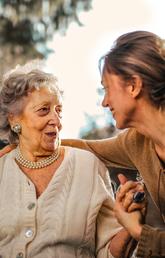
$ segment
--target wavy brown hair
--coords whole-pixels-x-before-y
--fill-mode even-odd
[[[111,50],[101,58],[99,64],[101,65],[103,61],[103,72],[105,68],[109,73],[113,73],[120,76],[124,80],[131,80],[133,75],[138,75],[142,79],[144,91],[146,92],[151,102],[157,107],[165,107],[165,41],[155,34],[150,32],[144,31],[135,31],[123,35],[118,38],[115,42]]]

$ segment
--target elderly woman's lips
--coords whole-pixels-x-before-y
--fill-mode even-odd
[[[57,133],[55,132],[48,132],[44,134],[47,134],[45,135],[52,137],[56,137]]]

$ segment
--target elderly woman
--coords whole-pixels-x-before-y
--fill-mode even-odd
[[[70,258],[79,257],[83,258],[92,257],[104,258],[113,257],[113,242],[115,235],[121,228],[113,214],[113,200],[111,186],[106,168],[92,153],[74,148],[61,146],[59,136],[62,126],[61,122],[62,104],[61,93],[58,87],[56,78],[50,74],[37,70],[25,71],[25,67],[20,67],[10,73],[4,78],[2,88],[0,94],[0,135],[11,143],[17,144],[17,148],[0,158],[0,257],[9,258],[46,258],[65,257]],[[126,238],[129,236],[126,232]]]
[[[63,141],[63,144],[80,147],[91,151],[95,154],[108,166],[121,167],[129,169],[137,169],[139,172],[145,184],[148,197],[148,205],[145,224],[141,224],[138,217],[130,217],[133,215],[125,212],[122,202],[122,198],[127,191],[131,186],[130,182],[120,188],[120,194],[122,196],[117,195],[117,205],[115,209],[116,215],[120,221],[130,232],[139,241],[137,255],[139,257],[165,257],[165,158],[165,41],[153,33],[145,31],[137,31],[122,35],[117,39],[112,48],[101,60],[103,61],[102,72],[102,81],[104,92],[103,107],[107,108],[111,111],[119,129],[129,128],[115,138],[95,141],[95,140],[88,141],[74,140],[68,141]]]

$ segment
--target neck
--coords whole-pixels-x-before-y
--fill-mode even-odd
[[[29,145],[25,140],[21,138],[19,142],[19,148],[21,153],[26,159],[31,161],[36,162],[42,159],[52,155],[53,153],[57,152],[57,151],[59,147],[60,143],[52,149],[46,149],[41,146],[41,145],[34,144]]]
[[[43,158],[38,161],[32,161],[25,158],[22,154],[20,150],[19,145],[16,150],[16,157],[15,155],[16,160],[21,166],[31,169],[39,169],[44,168],[50,165],[58,159],[60,155],[60,148],[58,148],[56,152],[53,152],[53,154],[48,156],[45,158]]]
[[[150,138],[154,143],[154,144],[160,148],[165,151],[165,111],[156,109],[156,108],[151,106],[149,109],[148,107],[140,110],[141,111],[136,118],[136,122],[135,120],[130,123],[129,127],[133,127],[134,128],[139,132],[144,135]]]

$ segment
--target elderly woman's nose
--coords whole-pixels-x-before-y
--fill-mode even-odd
[[[59,124],[60,123],[60,119],[59,115],[56,111],[52,111],[50,115],[51,121],[55,122],[53,123],[58,123]]]

